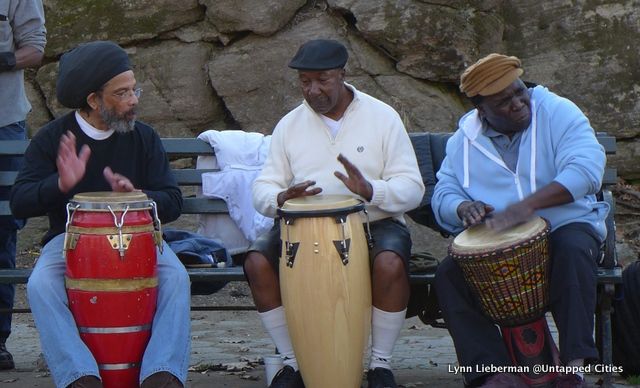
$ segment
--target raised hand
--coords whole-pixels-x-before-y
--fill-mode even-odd
[[[457,209],[457,214],[461,219],[465,228],[478,224],[484,221],[490,213],[494,211],[494,207],[485,203],[481,201],[465,201],[460,204]]]
[[[343,182],[348,189],[354,193],[359,195],[369,201],[372,199],[373,193],[372,185],[366,180],[357,167],[351,163],[348,159],[341,154],[339,154],[337,158],[339,162],[343,165],[347,173],[347,176],[338,171],[334,171],[334,175]]]
[[[110,185],[112,190],[115,192],[128,192],[137,191],[134,186],[129,179],[122,175],[117,173],[113,172],[110,167],[104,167],[103,174],[105,178]]]
[[[290,199],[299,197],[316,195],[322,192],[322,188],[315,188],[309,189],[309,187],[315,185],[315,181],[308,180],[291,186],[286,190],[279,193],[277,197],[277,203],[280,208],[284,203],[286,201]]]
[[[76,151],[76,140],[75,136],[72,132],[68,131],[61,136],[56,163],[59,176],[58,181],[58,186],[62,193],[68,193],[83,177],[86,171],[86,165],[91,153],[91,151],[88,145],[83,145],[78,155]]]

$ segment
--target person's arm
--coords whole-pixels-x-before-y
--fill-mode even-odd
[[[554,110],[550,115],[549,122],[554,127],[552,141],[555,152],[554,162],[556,166],[557,173],[552,182],[520,201],[507,207],[503,212],[497,213],[487,222],[488,226],[495,229],[504,229],[527,220],[537,210],[563,205],[588,195],[597,193],[601,186],[606,162],[606,155],[586,117],[575,104],[566,99],[560,99]]]
[[[536,210],[567,204],[574,200],[570,192],[562,185],[554,181],[522,200],[507,207],[504,211],[494,214],[485,221],[489,228],[497,230],[503,230],[526,221],[533,216]]]
[[[412,144],[399,116],[394,112],[395,116],[383,148],[384,168],[380,179],[373,179],[367,180],[372,189],[370,204],[386,212],[393,214],[404,213],[417,207],[422,199],[425,189],[419,169]]]
[[[44,50],[46,43],[46,30],[44,25],[45,21],[44,12],[41,0],[25,0],[18,2],[13,14],[12,27],[13,25],[13,38],[16,48],[15,52],[4,52],[0,53],[0,68],[6,71],[10,71],[24,69],[30,67],[36,67],[40,65],[44,56]]]
[[[293,197],[286,194],[293,177],[285,152],[282,122],[274,129],[271,139],[270,147],[268,156],[258,178],[254,182],[252,188],[252,193],[253,205],[258,212],[267,217],[275,217],[277,214],[277,210],[285,200]],[[305,192],[310,186],[302,182],[299,187]],[[296,186],[291,189],[296,190]]]
[[[465,203],[473,204],[474,200],[465,191],[461,183],[456,174],[456,166],[462,165],[462,155],[460,154],[461,142],[463,139],[462,133],[455,133],[449,140],[446,147],[446,155],[437,174],[437,180],[431,202],[431,204],[437,223],[444,229],[453,233],[457,233],[463,230],[465,226],[463,221],[464,215],[460,213],[464,210]],[[487,214],[482,214],[482,219]]]
[[[32,46],[26,46],[18,49],[15,53],[15,70],[23,69],[30,67],[38,67],[41,63],[44,56],[44,52],[40,51],[36,48]]]
[[[159,137],[156,132],[152,130],[151,134],[150,148],[147,154],[147,176],[146,183],[142,189],[145,194],[156,203],[160,220],[164,223],[170,222],[178,218],[182,211],[183,201],[181,191],[172,173],[166,153]]]
[[[59,188],[59,177],[56,166],[56,156],[58,143],[57,139],[46,138],[37,135],[30,143],[25,153],[24,164],[16,179],[10,194],[10,203],[12,214],[18,218],[26,218],[44,216],[50,211],[64,206],[66,202],[66,196]]]

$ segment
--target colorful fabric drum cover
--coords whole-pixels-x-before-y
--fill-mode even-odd
[[[560,365],[559,352],[551,336],[545,316],[549,302],[549,250],[547,237],[550,230],[549,222],[537,216],[531,220],[508,230],[499,232],[491,230],[483,224],[469,228],[455,238],[449,249],[450,256],[458,263],[472,291],[478,299],[485,314],[501,327],[502,336],[513,365],[520,366],[516,370],[521,378],[531,387],[551,387],[558,374],[551,367],[540,373],[535,367],[541,365]]]
[[[483,224],[469,228],[455,238],[449,248],[449,254],[460,266],[468,283],[478,298],[484,311],[489,317],[502,326],[514,326],[533,321],[544,314],[548,306],[549,269],[548,260],[549,256],[547,238],[550,228],[548,222],[539,216],[527,222],[519,225],[509,230],[500,232],[493,231]]]

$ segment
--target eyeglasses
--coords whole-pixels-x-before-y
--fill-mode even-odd
[[[118,99],[122,101],[126,100],[130,98],[135,95],[137,97],[135,98],[140,98],[143,90],[142,88],[137,88],[132,90],[130,89],[124,90],[117,93],[113,93],[112,95]]]

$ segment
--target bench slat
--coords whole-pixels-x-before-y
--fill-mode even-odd
[[[222,199],[202,197],[195,198],[183,198],[183,209],[182,214],[224,214],[228,213],[228,208],[226,203]]]
[[[16,178],[18,173],[17,171],[0,171],[0,186],[12,186],[15,181]]]
[[[4,201],[0,201],[0,216],[5,215],[11,215],[11,211],[9,201],[7,200],[2,200]]]
[[[195,138],[162,138],[162,143],[165,149],[168,154],[183,155],[190,155],[194,156],[203,155],[214,155],[213,148],[209,144],[202,140]]]
[[[192,282],[207,282],[218,281],[222,282],[237,281],[244,281],[245,279],[242,267],[238,266],[223,268],[188,268],[187,271]],[[0,284],[6,283],[23,284],[27,283],[28,279],[32,272],[32,269],[4,269],[0,271]],[[616,267],[611,269],[606,269],[598,268],[598,284],[604,284],[610,283],[617,284],[622,283],[622,268]],[[435,277],[435,273],[421,273],[419,274],[410,274],[410,280],[412,284],[432,284]]]
[[[172,172],[177,181],[178,185],[189,186],[202,186],[202,179],[201,175],[204,173],[213,172],[219,172],[219,169],[173,169]],[[0,177],[1,180],[1,174]]]
[[[612,186],[616,184],[617,182],[617,169],[615,168],[609,168],[608,166],[605,170],[603,178],[603,183],[602,181],[603,186]]]
[[[0,143],[0,155],[23,155],[29,143],[29,140],[2,140]]]
[[[617,151],[616,138],[604,132],[597,132],[596,135],[599,142],[603,147],[605,149],[605,153],[608,154],[615,154]]]

